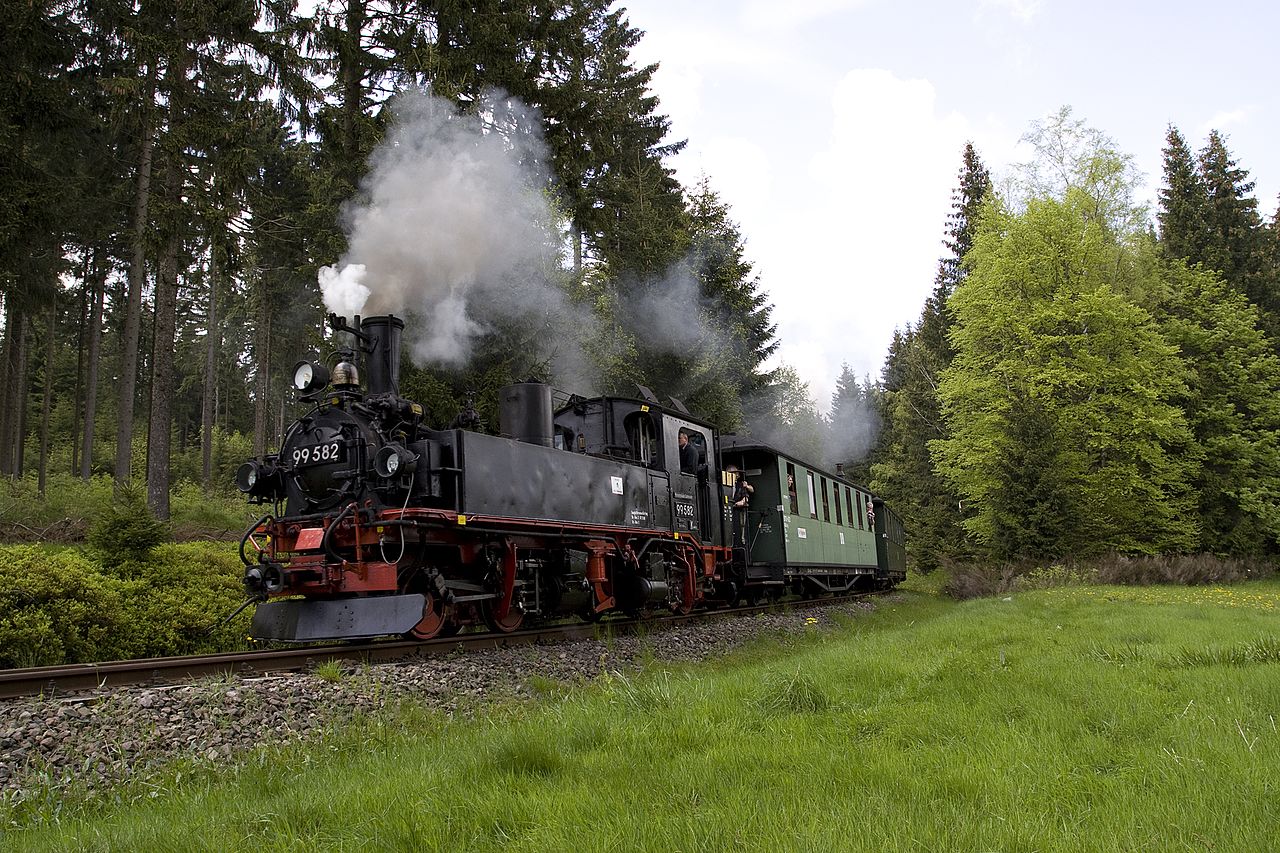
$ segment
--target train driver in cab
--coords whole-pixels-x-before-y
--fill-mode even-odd
[[[680,472],[686,474],[696,474],[698,465],[698,454],[696,448],[690,443],[688,431],[681,429],[678,434]]]

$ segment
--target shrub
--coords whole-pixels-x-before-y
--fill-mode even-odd
[[[170,538],[169,528],[155,517],[139,489],[130,486],[122,489],[117,499],[101,515],[90,530],[88,540],[100,562],[109,567],[119,566],[128,561],[145,561],[153,549]]]
[[[249,614],[241,614],[228,625],[211,630],[244,601],[240,565],[232,547],[226,544],[192,543],[157,547],[147,558],[129,560],[106,567],[79,550],[44,546],[0,546],[0,667],[32,666],[243,649]]]
[[[1260,560],[1217,556],[1208,554],[1137,556],[1110,554],[1090,561],[1058,561],[1047,565],[1041,562],[967,563],[943,563],[947,578],[942,587],[946,594],[961,600],[977,597],[999,595],[1014,591],[1099,583],[1123,585],[1177,584],[1190,585],[1231,582],[1269,577],[1276,573],[1273,566]]]
[[[119,581],[105,576],[83,555],[68,549],[53,551],[32,546],[17,546],[0,549],[0,623],[0,665],[10,667],[51,665],[66,662],[84,662],[122,657],[126,651],[121,641],[126,633],[126,617]]]

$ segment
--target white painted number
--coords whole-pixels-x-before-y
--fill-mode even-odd
[[[340,445],[336,441],[327,444],[307,447],[298,448],[293,451],[292,460],[295,466],[338,460]]]

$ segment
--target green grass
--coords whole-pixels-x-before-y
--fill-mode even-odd
[[[44,825],[0,839],[16,849],[313,850],[833,850],[904,851],[1189,850],[1256,851],[1277,849],[1280,690],[1280,582],[1265,581],[1220,588],[1067,588],[956,604],[916,591],[837,628],[757,644],[713,665],[610,676],[584,690],[543,683],[538,701],[496,708],[476,721],[448,720],[411,707],[361,725],[309,750],[262,755],[234,774],[195,770],[170,777],[116,792],[118,801],[63,802],[21,820]]]

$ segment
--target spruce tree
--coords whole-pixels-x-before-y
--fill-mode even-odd
[[[1186,414],[1196,445],[1190,455],[1200,461],[1192,481],[1197,495],[1201,551],[1233,555],[1272,555],[1280,542],[1280,361],[1261,330],[1259,311],[1211,270],[1188,269],[1182,261],[1171,262],[1161,269],[1170,290],[1156,312],[1166,339],[1178,347],[1188,366],[1186,389],[1174,400]]]
[[[870,482],[871,455],[881,434],[881,416],[877,390],[867,377],[861,383],[845,362],[832,396],[830,412],[827,421],[827,452],[825,461],[834,467],[837,463],[843,465],[846,475],[857,482],[865,484]]]
[[[1211,132],[1204,148],[1199,155],[1199,168],[1206,194],[1205,220],[1206,240],[1203,254],[1189,260],[1202,262],[1205,266],[1221,273],[1226,281],[1261,309],[1273,338],[1280,329],[1280,295],[1276,291],[1276,281],[1266,273],[1263,258],[1264,236],[1256,198],[1252,196],[1255,184],[1231,156],[1221,135],[1216,130]]]
[[[1162,255],[1167,258],[1203,260],[1207,239],[1206,207],[1208,202],[1206,189],[1192,153],[1177,128],[1169,125],[1164,151],[1164,180],[1166,185],[1159,190],[1159,207],[1157,215],[1160,231],[1160,244]]]

